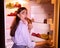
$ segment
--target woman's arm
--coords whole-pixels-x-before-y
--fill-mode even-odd
[[[34,45],[39,46],[46,44],[50,45],[51,47],[52,45],[54,43],[49,40],[44,41],[36,42],[37,43]]]
[[[41,42],[36,42],[35,46],[39,46],[43,45],[47,43],[46,41],[39,41]]]

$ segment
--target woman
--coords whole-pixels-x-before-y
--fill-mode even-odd
[[[31,41],[29,32],[28,27],[28,23],[26,19],[27,17],[27,9],[24,7],[22,7],[17,10],[17,15],[11,27],[11,31],[10,35],[13,37],[13,41],[14,43],[12,47],[13,48],[26,48],[26,46],[30,48],[35,48],[33,47],[41,45],[46,44],[46,41],[42,42],[33,42]]]

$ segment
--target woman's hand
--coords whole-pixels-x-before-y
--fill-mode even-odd
[[[53,42],[50,41],[52,40],[46,40],[46,43],[51,46],[52,46]]]

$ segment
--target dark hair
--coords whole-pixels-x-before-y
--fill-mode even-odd
[[[16,17],[13,22],[10,29],[11,29],[10,32],[10,36],[13,36],[11,37],[15,36],[15,32],[19,23],[20,19],[21,20],[16,14]],[[23,10],[28,10],[24,7],[22,7],[17,10],[17,14],[18,14]]]
[[[32,24],[32,20],[28,18],[25,19],[27,20],[28,24]]]

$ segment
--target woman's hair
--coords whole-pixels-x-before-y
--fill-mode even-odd
[[[27,20],[28,24],[32,24],[32,20],[28,18],[25,19]]]
[[[10,36],[13,36],[11,37],[15,36],[15,32],[19,23],[20,19],[21,20],[16,14],[16,17],[13,22],[10,29],[11,29],[10,32]],[[28,10],[24,7],[22,7],[17,10],[17,14],[18,14],[23,10]]]

